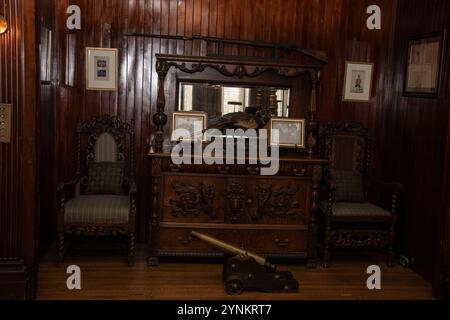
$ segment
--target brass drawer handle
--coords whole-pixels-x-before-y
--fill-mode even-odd
[[[298,177],[305,177],[307,174],[307,170],[304,168],[295,168],[293,171],[294,175]]]
[[[170,171],[173,172],[180,172],[182,169],[181,165],[170,164],[169,167]]]
[[[194,239],[192,236],[184,237],[180,237],[182,236],[178,237],[178,241],[183,244],[186,245],[187,245],[191,244]]]
[[[232,171],[231,170],[230,166],[223,166],[219,165],[218,167],[217,165],[217,169],[220,174],[228,174]]]
[[[275,242],[277,246],[281,248],[285,248],[289,247],[290,242],[289,239],[282,240],[278,239],[275,239]]]
[[[253,167],[247,167],[247,170],[250,175],[258,175],[260,174],[260,170],[261,170],[258,166],[257,168]]]

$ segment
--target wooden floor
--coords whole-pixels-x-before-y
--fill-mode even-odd
[[[95,299],[120,300],[132,299],[143,300],[174,300],[243,299],[274,300],[278,299],[295,300],[321,300],[382,299],[432,299],[431,286],[410,270],[399,267],[389,269],[382,262],[369,259],[360,262],[338,259],[330,269],[319,268],[311,270],[302,265],[279,266],[279,269],[292,271],[301,284],[300,294],[282,295],[255,293],[246,293],[238,297],[230,297],[225,294],[221,276],[221,265],[214,263],[182,263],[164,262],[157,268],[146,267],[145,258],[145,247],[140,247],[136,266],[128,269],[124,256],[109,252],[102,255],[73,253],[66,259],[66,265],[79,265],[82,271],[82,291],[69,291],[66,286],[67,275],[65,268],[56,268],[54,261],[54,254],[48,254],[41,262],[39,273],[38,299],[77,300]],[[382,269],[382,291],[369,291],[366,286],[367,277],[366,272],[367,266],[379,263]]]

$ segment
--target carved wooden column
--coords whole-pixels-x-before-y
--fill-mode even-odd
[[[311,159],[314,156],[316,149],[318,138],[318,128],[319,126],[317,118],[318,108],[317,104],[320,84],[320,71],[316,71],[312,74],[310,74],[312,88],[311,95],[311,100],[309,109],[308,130],[307,144],[308,154]]]
[[[317,219],[318,213],[319,191],[320,185],[322,178],[322,165],[316,165],[313,167],[312,178],[312,195],[311,214],[309,226],[308,255],[307,268],[317,268],[317,257],[318,235],[318,226]]]
[[[152,157],[151,160],[152,170],[151,174],[152,188],[152,210],[149,228],[150,232],[149,241],[149,249],[148,266],[158,266],[158,259],[159,237],[159,226],[161,214],[160,200],[161,186],[162,162],[162,158],[158,157]]]
[[[165,113],[165,106],[166,102],[165,95],[165,82],[170,65],[164,60],[158,60],[156,64],[156,71],[158,74],[158,86],[157,107],[157,111],[153,118],[153,121],[156,126],[155,143],[155,153],[163,153],[164,133],[164,127],[168,121],[168,117]]]
[[[278,104],[277,95],[277,91],[276,89],[272,89],[270,90],[269,99],[269,111],[271,116],[276,117],[278,114]]]

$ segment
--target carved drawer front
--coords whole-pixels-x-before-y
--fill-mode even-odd
[[[163,207],[162,222],[193,223],[224,223],[223,199],[225,191],[224,188],[224,180],[219,177],[209,176],[187,175],[168,174],[163,176],[163,182],[162,199]]]
[[[309,224],[310,201],[310,179],[292,178],[287,179],[283,178],[272,177],[270,178],[258,178],[248,181],[248,190],[252,200],[253,205],[249,207],[248,214],[250,221],[247,223],[252,223],[278,225],[301,225],[305,226]]]
[[[221,251],[202,241],[191,236],[190,234],[193,229],[197,231],[227,242],[233,245],[241,248],[244,244],[244,240],[242,231],[233,230],[211,229],[206,230],[204,229],[168,228],[161,228],[160,233],[160,250],[165,251],[185,253],[188,252],[195,254],[216,253],[222,253]]]
[[[237,247],[246,249],[252,252],[268,255],[299,254],[306,253],[307,249],[307,230],[243,230],[221,229],[194,229],[162,227],[160,233],[160,250],[162,253],[167,252],[172,254],[178,252],[182,255],[199,255],[223,253],[214,247],[195,238],[190,235],[192,229],[231,244]]]
[[[258,253],[287,253],[285,254],[307,252],[307,231],[303,230],[283,231],[279,230],[273,231],[254,231],[248,231],[246,236],[247,240],[245,243],[245,247],[250,251]]]

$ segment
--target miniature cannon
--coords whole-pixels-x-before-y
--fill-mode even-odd
[[[226,258],[223,271],[223,276],[226,286],[226,290],[229,295],[239,295],[245,291],[258,291],[270,293],[297,293],[299,290],[299,283],[293,276],[291,272],[279,272],[275,266],[267,262],[265,258],[247,251],[235,247],[219,240],[200,233],[192,231],[193,236],[217,248],[226,254]]]

